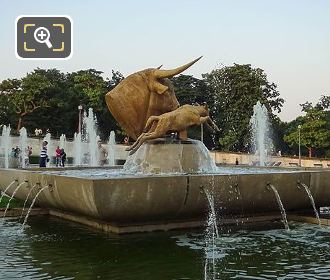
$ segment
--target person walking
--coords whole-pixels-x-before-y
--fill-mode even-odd
[[[61,151],[61,164],[59,164],[63,167],[65,167],[66,155],[65,150],[64,152],[64,148],[62,148]]]
[[[46,164],[49,160],[47,152],[47,147],[48,143],[47,141],[43,141],[41,150],[40,155],[39,167],[46,167]]]
[[[61,150],[59,146],[58,145],[55,151],[55,157],[56,163],[56,167],[58,167],[58,165],[61,165]]]

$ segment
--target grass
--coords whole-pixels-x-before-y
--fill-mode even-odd
[[[13,198],[10,203],[9,209],[12,208],[22,208],[24,203],[24,201],[14,198]],[[1,203],[0,204],[0,208],[6,208],[7,205],[10,199],[10,197],[4,196],[2,199]]]

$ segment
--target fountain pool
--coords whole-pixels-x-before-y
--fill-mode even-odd
[[[203,190],[211,190],[214,197],[214,208],[223,217],[234,217],[273,216],[280,220],[280,213],[277,201],[273,192],[269,191],[269,184],[273,185],[282,201],[284,210],[290,213],[296,211],[313,213],[313,208],[308,194],[300,187],[301,183],[308,186],[316,207],[328,206],[330,201],[330,195],[328,191],[328,183],[330,179],[330,172],[323,170],[303,170],[272,168],[255,168],[218,168],[211,173],[200,172],[192,173],[131,173],[126,170],[117,168],[97,168],[33,169],[24,170],[12,169],[0,169],[0,187],[3,191],[13,182],[18,181],[7,190],[7,195],[12,195],[18,184],[27,183],[17,190],[16,197],[24,201],[28,197],[29,203],[39,193],[36,204],[40,207],[49,209],[51,215],[79,222],[107,231],[122,233],[200,227],[205,220],[208,210],[208,200]],[[39,185],[31,192],[31,187],[35,185]],[[43,188],[43,193],[38,192]]]
[[[204,269],[205,257],[204,251],[205,247],[204,235],[202,231],[182,232],[178,231],[123,235],[108,234],[92,230],[81,225],[46,216],[29,218],[28,227],[23,231],[19,231],[21,225],[18,220],[6,218],[0,230],[0,275],[1,279],[78,279],[151,280],[185,279],[196,280],[204,279]],[[215,249],[216,279],[330,279],[330,231],[326,228],[321,228],[317,225],[298,223],[290,223],[290,232],[286,231],[281,223],[262,224],[259,228],[248,228],[237,231],[230,228],[222,228],[215,243]]]

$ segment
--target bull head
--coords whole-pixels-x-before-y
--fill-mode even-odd
[[[161,66],[157,68],[146,69],[132,74],[120,82],[114,89],[107,93],[105,97],[108,108],[116,120],[131,138],[136,139],[142,132],[148,118],[152,115],[159,115],[176,109],[180,105],[175,95],[174,89],[172,84],[168,78],[170,78],[181,73],[198,61],[202,57],[199,57],[191,62],[177,68],[170,70],[160,70]]]

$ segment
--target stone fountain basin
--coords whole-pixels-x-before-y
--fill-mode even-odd
[[[177,222],[204,221],[208,206],[202,187],[210,191],[214,190],[215,206],[221,216],[264,214],[280,212],[273,193],[267,189],[266,185],[270,183],[275,186],[281,197],[284,207],[288,211],[313,210],[310,201],[304,189],[296,187],[298,181],[310,187],[317,207],[330,205],[330,194],[329,189],[330,171],[296,171],[292,170],[285,172],[279,169],[279,173],[239,174],[182,174],[139,176],[119,176],[111,178],[87,178],[66,176],[34,170],[0,169],[0,189],[4,190],[15,178],[20,183],[26,180],[28,184],[22,186],[15,196],[24,201],[31,187],[39,182],[41,187],[49,185],[50,187],[41,193],[36,204],[40,207],[63,211],[97,219],[118,226]],[[30,202],[38,191],[37,186],[30,197]],[[7,193],[11,195],[16,187],[12,186]]]

